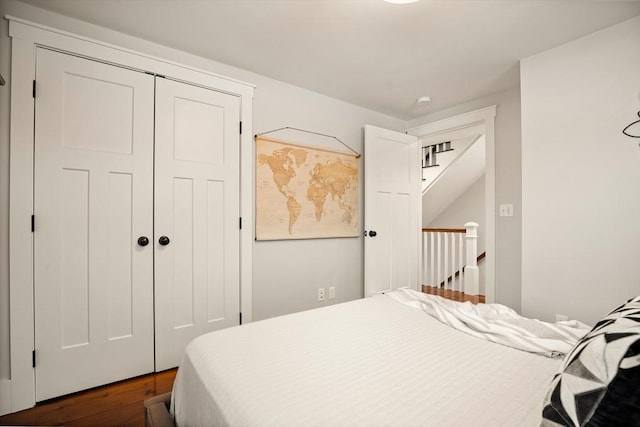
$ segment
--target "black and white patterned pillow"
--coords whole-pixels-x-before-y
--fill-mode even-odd
[[[630,300],[613,311],[594,326],[591,331],[582,338],[565,358],[562,370],[554,377],[544,403],[541,427],[572,426],[606,427],[621,426],[627,427],[640,426],[640,296]]]

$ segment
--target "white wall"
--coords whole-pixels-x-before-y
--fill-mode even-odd
[[[430,228],[464,228],[464,224],[468,222],[476,222],[481,225],[478,229],[478,254],[482,253],[485,249],[485,242],[483,228],[482,224],[485,224],[485,181],[484,175],[478,179],[437,217],[427,224],[423,223],[423,227]]]
[[[514,205],[514,217],[496,217],[496,243],[495,247],[496,259],[495,283],[496,289],[496,302],[507,305],[516,310],[520,310],[521,296],[521,218],[520,214],[521,192],[521,184],[520,93],[519,86],[451,108],[434,112],[410,122],[407,128],[413,128],[423,124],[443,119],[492,105],[498,105],[495,120],[495,141],[496,205],[509,203]]]
[[[637,140],[623,135],[621,130],[635,119],[640,106],[640,18],[636,18],[526,59],[521,64],[522,110],[523,265],[522,276],[522,310],[525,315],[553,321],[556,313],[592,323],[625,300],[640,293],[640,148]]]
[[[405,122],[284,83],[249,72],[201,58],[55,14],[10,0],[3,0],[0,4],[0,16],[8,14],[181,63],[214,72],[256,85],[253,113],[254,129],[244,129],[254,134],[285,126],[291,126],[336,136],[359,152],[363,152],[363,125],[367,123],[400,131],[406,129]],[[253,320],[363,297],[363,248],[361,238],[275,242],[255,242],[253,246]],[[9,137],[10,45],[7,21],[1,20],[0,25],[0,71],[7,81],[7,85],[0,88],[0,381],[9,377],[8,270]],[[316,303],[317,287],[330,285],[336,286],[337,300]],[[337,148],[335,140],[318,140],[314,142]],[[362,219],[362,192],[360,198],[360,224]],[[363,183],[361,173],[360,188]]]
[[[263,241],[254,243],[253,294],[253,315],[255,320],[363,297],[363,240],[359,238],[301,240],[297,241]],[[396,130],[404,130],[404,122],[397,120],[282,83],[255,76],[250,80],[258,85],[254,101],[254,134],[288,125],[336,136],[359,152],[363,154],[363,127],[365,123]],[[317,303],[317,288],[336,286],[337,300]],[[360,224],[363,224],[363,163],[361,157],[360,168]],[[342,149],[335,141],[329,140],[332,148]],[[314,143],[320,144],[321,139],[316,138]]]
[[[486,145],[484,137],[480,136],[469,148],[461,153],[458,151],[458,157],[443,172],[439,178],[434,182],[422,196],[422,223],[427,224],[431,222],[443,212],[485,173],[486,160],[485,162]]]

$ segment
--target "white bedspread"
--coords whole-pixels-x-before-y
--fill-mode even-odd
[[[216,332],[199,337],[188,346],[174,385],[172,411],[178,426],[276,426],[280,427],[345,426],[466,426],[536,426],[540,424],[542,402],[554,371],[560,366],[560,361],[481,340],[445,325],[420,311],[398,303],[387,295],[374,297],[270,319]]]
[[[591,327],[576,320],[551,323],[523,317],[510,308],[499,304],[479,304],[475,305],[468,302],[458,302],[408,289],[401,289],[387,294],[394,300],[425,312],[442,322],[461,331],[479,338],[525,351],[541,354],[550,357],[562,357],[571,350],[578,340],[590,331]]]

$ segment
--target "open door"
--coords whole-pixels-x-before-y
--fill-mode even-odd
[[[375,294],[402,288],[419,289],[419,280],[421,221],[420,156],[418,140],[415,136],[366,125],[365,132],[364,184],[365,188],[365,234],[364,243],[365,259],[364,264],[365,296],[369,297]]]

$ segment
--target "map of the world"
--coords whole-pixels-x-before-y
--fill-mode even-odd
[[[299,145],[277,140],[258,137],[256,143],[256,240],[303,239],[309,238],[352,237],[358,235],[358,160],[354,155]]]

